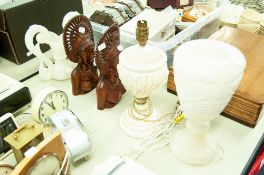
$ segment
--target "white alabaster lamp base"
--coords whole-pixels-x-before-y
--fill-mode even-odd
[[[128,135],[135,138],[145,138],[149,136],[157,127],[160,122],[158,112],[153,109],[151,102],[149,98],[151,94],[154,90],[158,88],[167,81],[168,74],[167,61],[167,57],[166,53],[162,50],[158,48],[147,45],[142,47],[141,44],[129,47],[120,53],[119,58],[119,63],[117,66],[119,77],[126,90],[131,92],[134,97],[134,101],[126,111],[122,115],[120,120],[120,124],[123,131]],[[139,24],[138,33],[140,37],[136,39],[138,39],[143,36],[142,40],[140,38],[140,43],[143,45],[147,38],[147,29],[146,27],[147,23],[141,20],[138,24]]]
[[[223,156],[222,150],[208,133],[209,124],[213,119],[217,118],[224,109],[232,97],[242,78],[246,63],[243,54],[235,47],[220,41],[210,40],[193,40],[183,44],[176,49],[174,56],[174,62],[173,66],[174,70],[174,78],[177,88],[178,97],[180,101],[184,116],[187,120],[186,125],[186,129],[175,132],[171,145],[173,152],[178,159],[190,165],[204,165],[212,162],[217,155]]]
[[[198,166],[205,165],[210,163],[215,159],[219,152],[220,153],[222,157],[223,154],[222,150],[219,146],[215,141],[211,139],[211,138],[207,132],[208,125],[199,125],[201,126],[196,125],[196,126],[192,125],[189,121],[187,121],[186,128],[174,133],[171,137],[171,148],[176,158],[181,161],[190,165]]]
[[[129,109],[127,109],[122,115],[120,119],[120,125],[122,129],[127,135],[131,137],[136,138],[142,139],[148,137],[154,130],[158,125],[159,123],[159,118],[158,111],[154,109],[153,110],[152,115],[146,118],[147,119],[142,120],[135,118],[131,117],[129,113]]]
[[[152,108],[151,104],[147,103],[144,105],[138,105],[134,103],[122,114],[122,115],[120,119],[120,125],[122,129],[128,136],[141,139],[145,138],[152,134],[155,129],[159,123],[159,117],[158,112],[157,110]],[[134,104],[134,109],[133,107]]]

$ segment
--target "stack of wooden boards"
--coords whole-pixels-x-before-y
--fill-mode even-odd
[[[223,112],[223,115],[234,120],[251,127],[255,126],[259,118],[264,102],[264,37],[260,35],[255,34],[238,30],[230,27],[223,27],[209,38],[212,39],[222,41],[230,44],[236,47],[242,51],[246,58],[247,64],[243,77],[238,88],[233,96],[231,100]],[[171,66],[168,81],[168,85],[167,87],[169,92],[176,93],[176,88],[177,87],[173,86],[174,82],[173,71]]]
[[[176,90],[176,86],[174,80],[174,75],[173,68],[172,64],[169,68],[169,73],[168,77],[167,88],[168,92],[172,93],[176,95],[177,95]]]

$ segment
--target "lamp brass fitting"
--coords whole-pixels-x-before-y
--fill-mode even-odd
[[[148,24],[147,26],[147,21],[143,20],[139,20],[137,23],[136,34],[136,38],[140,46],[145,46],[147,42],[149,33]]]

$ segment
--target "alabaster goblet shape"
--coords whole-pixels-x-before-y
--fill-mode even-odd
[[[117,67],[120,79],[126,90],[131,92],[134,97],[134,101],[129,107],[122,115],[120,119],[120,125],[124,132],[130,136],[137,138],[144,138],[150,134],[158,123],[159,116],[157,110],[152,107],[149,97],[153,91],[159,87],[166,82],[168,74],[167,63],[167,56],[165,52],[158,48],[149,45],[143,46],[136,45],[129,47],[119,54],[119,63]]]
[[[172,136],[171,141],[172,150],[178,159],[188,164],[195,165],[202,165],[207,164],[214,160],[217,151],[218,145],[215,141],[210,139],[208,132],[210,121],[218,117],[230,100],[234,92],[238,86],[242,78],[246,63],[244,56],[238,49],[228,44],[219,41],[211,40],[193,40],[182,45],[177,49],[174,55],[174,62],[173,66],[174,70],[174,78],[177,89],[177,93],[183,110],[184,117],[188,119],[186,123],[186,128],[175,132]]]

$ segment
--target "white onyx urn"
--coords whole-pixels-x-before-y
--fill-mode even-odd
[[[173,65],[174,71],[174,78],[177,89],[177,93],[182,107],[184,117],[187,118],[186,124],[186,128],[177,130],[175,130],[171,137],[171,147],[176,158],[185,163],[192,165],[205,165],[215,160],[216,156],[222,149],[210,135],[208,132],[210,122],[217,117],[218,117],[230,100],[234,92],[238,86],[242,78],[246,63],[244,56],[238,49],[226,43],[214,40],[194,40],[182,44],[176,51],[174,55],[174,61]]]
[[[148,29],[146,21],[138,21],[137,26],[137,39],[139,44],[129,47],[122,51],[119,56],[119,63],[117,67],[120,79],[126,90],[131,92],[134,97],[134,101],[122,115],[120,119],[120,124],[123,131],[128,135],[135,138],[145,138],[152,133],[155,128],[159,123],[160,117],[157,110],[153,107],[149,98],[152,92],[166,82],[168,76],[167,61],[167,56],[165,52],[158,48],[152,46],[146,45],[148,37]]]

